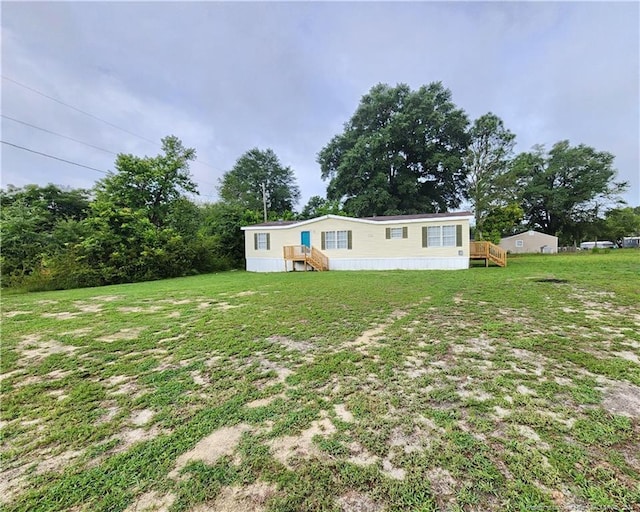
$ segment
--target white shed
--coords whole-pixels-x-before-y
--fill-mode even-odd
[[[558,253],[558,237],[532,230],[528,231],[507,237],[501,239],[499,246],[508,252],[513,254],[524,253]]]

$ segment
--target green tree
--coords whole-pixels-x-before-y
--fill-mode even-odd
[[[24,277],[31,275],[48,258],[63,251],[69,244],[79,240],[82,235],[81,222],[89,213],[89,193],[83,189],[72,189],[50,184],[43,187],[32,184],[20,188],[9,185],[6,190],[0,190],[0,209],[1,219],[0,228],[2,239],[1,264],[2,286],[20,285]]]
[[[302,210],[299,216],[299,220],[305,220],[329,214],[338,215],[345,215],[338,200],[329,200],[320,196],[312,196]]]
[[[213,254],[222,259],[229,267],[240,268],[244,267],[245,248],[244,235],[240,228],[244,226],[258,223],[262,221],[262,217],[258,212],[248,209],[237,203],[220,202],[203,206],[203,219],[200,234],[210,240],[210,246]]]
[[[635,208],[630,207],[618,208],[606,211],[603,229],[600,238],[615,241],[621,245],[623,237],[636,236],[640,236],[640,206]]]
[[[74,220],[78,221],[86,218],[89,213],[89,191],[84,189],[74,189],[49,183],[45,186],[30,184],[23,187],[15,187],[9,184],[6,190],[0,190],[0,204],[2,208],[10,207],[16,202],[22,202],[25,206],[36,208],[44,217],[39,227],[43,231],[51,230],[60,220]]]
[[[197,188],[190,175],[189,162],[195,159],[195,149],[185,148],[180,140],[174,136],[168,136],[162,139],[162,153],[154,157],[140,157],[129,154],[119,154],[115,161],[116,172],[99,181],[96,187],[96,200],[103,202],[108,202],[116,207],[129,208],[143,211],[152,224],[159,228],[163,227],[168,221],[173,205],[183,197],[185,193],[197,193]]]
[[[468,185],[466,195],[473,207],[475,218],[476,240],[482,240],[485,231],[484,224],[488,214],[494,209],[507,203],[510,198],[508,182],[509,163],[515,142],[515,135],[504,127],[503,121],[495,114],[489,113],[478,118],[473,124],[469,132],[470,136],[470,142],[464,161],[468,179]]]
[[[529,227],[560,237],[560,244],[578,243],[591,224],[601,218],[608,206],[620,200],[618,195],[626,189],[627,184],[615,182],[616,171],[613,166],[614,156],[607,152],[599,152],[592,148],[583,144],[573,147],[566,140],[557,142],[547,154],[542,146],[535,146],[533,151],[522,153],[515,158],[512,166],[511,177],[518,186],[526,221]]]
[[[245,209],[263,212],[263,192],[266,196],[266,206],[269,213],[278,216],[292,210],[299,200],[300,196],[300,191],[296,183],[295,175],[290,167],[284,167],[272,149],[262,150],[253,148],[242,155],[231,170],[224,174],[220,181],[219,192],[220,196],[224,201],[239,205]]]
[[[346,124],[343,133],[336,136],[319,152],[318,159],[324,180],[328,180],[327,199],[340,201],[348,215],[361,216],[438,212],[459,206],[465,177],[462,161],[468,142],[466,114],[452,103],[450,91],[437,81],[413,91],[405,83],[394,87],[384,84],[375,85],[362,99],[356,111]]]
[[[500,240],[503,236],[514,235],[517,228],[520,225],[524,216],[524,212],[520,205],[516,203],[512,203],[504,206],[497,206],[491,209],[487,214],[484,220],[484,239],[492,242],[498,244]]]

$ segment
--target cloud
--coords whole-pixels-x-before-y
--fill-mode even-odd
[[[284,164],[294,168],[305,200],[326,191],[315,155],[341,128],[354,112],[362,95],[378,82],[407,83],[413,88],[438,80],[452,90],[454,102],[473,118],[493,110],[518,137],[518,150],[528,150],[534,143],[552,144],[564,138],[614,153],[621,178],[633,183],[626,199],[640,205],[640,178],[638,170],[639,62],[638,5],[633,3],[285,3],[114,3],[3,3],[2,36],[3,73],[153,140],[171,133],[197,149],[200,159],[211,165],[194,164],[191,169],[207,195],[213,198],[216,181],[245,151],[253,147],[272,148]],[[3,112],[107,148],[139,154],[154,154],[158,147],[103,125],[3,81]],[[52,177],[74,186],[88,186],[100,175],[3,148],[3,183],[40,181]],[[114,157],[2,121],[3,137],[97,167],[111,168]]]

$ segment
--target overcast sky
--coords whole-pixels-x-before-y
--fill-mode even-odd
[[[215,200],[218,180],[246,150],[273,148],[283,164],[294,169],[302,194],[299,210],[310,196],[326,194],[316,156],[352,115],[362,97],[375,83],[407,83],[414,89],[437,80],[451,90],[454,103],[465,110],[471,120],[491,110],[517,135],[517,151],[528,151],[535,143],[550,146],[563,138],[613,153],[619,179],[631,182],[625,198],[632,206],[640,205],[639,129],[640,121],[640,15],[638,2],[614,3],[355,2],[237,3],[230,2],[58,3],[2,2],[2,115],[97,146],[105,152],[2,117],[2,140],[105,171],[113,170],[114,153],[158,154],[160,138],[172,133],[197,150],[198,160],[190,167],[204,200]],[[50,159],[2,144],[2,186],[52,183],[89,188],[103,174]],[[35,93],[25,85],[131,132],[123,131]]]

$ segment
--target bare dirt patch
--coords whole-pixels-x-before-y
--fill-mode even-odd
[[[379,457],[368,452],[359,442],[353,442],[348,446],[350,453],[348,460],[347,458],[348,462],[361,466],[365,466],[377,463]]]
[[[39,335],[33,335],[31,336],[25,336],[18,346],[18,350],[22,351],[22,358],[28,360],[38,360],[43,359],[52,354],[72,354],[78,347],[63,344],[55,340],[41,341]]]
[[[625,351],[621,352],[614,352],[614,356],[615,355],[625,360],[633,362],[637,364],[640,364],[640,357],[636,354],[632,352],[628,351]]]
[[[171,478],[175,478],[179,475],[179,471],[191,461],[200,460],[208,464],[212,464],[221,457],[225,455],[231,455],[235,449],[243,433],[251,429],[247,424],[240,424],[232,427],[226,427],[220,428],[198,442],[193,449],[180,455],[176,461],[176,467],[167,475]]]
[[[242,297],[249,296],[253,295],[257,293],[256,291],[248,290],[239,293],[235,295],[232,296],[235,297]]]
[[[123,298],[123,296],[121,295],[104,295],[100,296],[96,296],[91,298],[92,300],[104,302],[111,302],[119,300]]]
[[[102,311],[102,304],[87,303],[81,301],[77,301],[72,304],[81,312],[84,313],[98,313]]]
[[[133,306],[131,307],[118,307],[117,310],[118,312],[127,313],[154,313],[162,310],[163,308],[160,306],[151,306],[147,307]]]
[[[603,398],[602,406],[611,413],[622,415],[634,418],[640,418],[640,387],[624,382],[615,383],[605,391]]]
[[[122,340],[132,340],[137,338],[144,328],[140,327],[134,328],[128,328],[122,329],[115,333],[110,335],[97,338],[98,341],[111,342]]]
[[[13,500],[13,498],[19,494],[25,489],[26,485],[25,471],[27,466],[20,466],[15,468],[7,469],[3,468],[0,472],[0,503],[7,503]]]
[[[82,336],[87,334],[91,332],[93,328],[87,327],[83,328],[81,328],[61,333],[61,335],[76,336]]]
[[[378,339],[382,333],[396,321],[402,318],[408,314],[406,311],[398,311],[393,312],[386,321],[383,322],[372,328],[365,331],[353,341],[345,344],[346,347],[355,349],[361,352],[366,352],[368,346]]]
[[[153,439],[164,432],[155,426],[149,429],[140,428],[132,429],[126,429],[112,437],[111,439],[116,438],[120,440],[120,444],[114,448],[113,453],[117,453],[125,451],[135,444],[141,442]]]
[[[56,472],[64,470],[67,465],[73,460],[79,457],[84,452],[70,450],[42,460],[38,465],[36,471],[39,474],[47,472]]]
[[[281,462],[289,467],[289,459],[294,456],[301,458],[309,458],[313,456],[319,457],[321,454],[318,448],[313,444],[313,436],[325,436],[333,434],[336,430],[332,422],[327,418],[323,418],[312,422],[309,428],[303,431],[298,436],[286,436],[270,440],[267,444],[271,447],[274,457]]]
[[[387,458],[383,460],[382,466],[382,470],[381,472],[390,478],[397,480],[404,480],[406,473],[404,469],[394,466],[390,459]]]
[[[134,503],[129,506],[124,512],[167,512],[175,500],[175,494],[167,494],[161,495],[155,491],[150,491],[137,498]]]
[[[96,424],[100,424],[107,423],[114,419],[118,413],[120,409],[114,401],[109,401],[101,403],[101,407],[105,410],[104,414],[96,421]]]
[[[313,349],[315,347],[312,343],[301,341],[296,341],[290,338],[283,336],[275,335],[268,338],[266,340],[272,343],[277,344],[289,349],[305,353]]]
[[[76,318],[81,312],[79,311],[77,312],[69,312],[47,313],[43,313],[41,316],[45,318],[54,318],[60,320],[64,320]]]
[[[56,389],[58,390],[54,390],[47,392],[48,395],[53,397],[60,401],[63,400],[69,396],[66,394],[64,389]]]
[[[427,477],[429,480],[432,493],[437,500],[441,503],[452,501],[451,500],[456,491],[456,482],[450,472],[442,468],[432,468],[427,473]]]
[[[277,492],[275,486],[262,482],[257,482],[248,486],[244,487],[235,486],[223,488],[214,503],[212,508],[202,509],[200,510],[210,510],[216,512],[261,512],[265,509],[267,501]],[[196,511],[201,509],[196,508]]]
[[[270,361],[266,359],[260,359],[260,366],[264,369],[268,371],[273,371],[277,373],[277,382],[284,382],[288,376],[292,374],[292,370],[289,369],[277,363]]]
[[[141,410],[135,411],[131,416],[130,422],[134,425],[138,426],[142,426],[148,423],[152,419],[155,414],[154,410],[148,409]]]
[[[272,403],[278,398],[284,397],[284,394],[280,394],[271,396],[260,399],[255,400],[244,405],[247,407],[250,408],[266,407]]]
[[[203,386],[209,384],[209,380],[205,378],[200,371],[195,370],[190,373],[191,376],[193,380],[196,385]]]
[[[142,393],[137,384],[131,381],[127,381],[122,385],[118,387],[115,391],[111,391],[113,395],[127,395],[133,398],[139,397]]]
[[[118,386],[123,383],[128,381],[132,378],[131,377],[124,375],[115,375],[110,377],[104,381],[108,386],[113,387]]]
[[[429,443],[428,434],[418,427],[417,427],[409,434],[405,433],[401,427],[396,427],[391,433],[389,444],[391,448],[396,447],[400,448],[406,453],[410,453],[420,451],[425,447],[428,447]]]
[[[354,420],[353,414],[347,410],[345,404],[337,404],[333,407],[338,418],[343,421],[349,423],[353,422]]]
[[[19,310],[14,310],[16,311],[11,311],[2,313],[2,316],[6,318],[11,318],[20,315],[31,314],[32,312],[33,311]]]
[[[168,303],[174,305],[183,305],[191,303],[193,301],[190,299],[161,299],[163,300],[159,300],[156,302],[163,303]]]
[[[350,491],[336,499],[337,503],[343,512],[378,512],[382,511],[384,507],[365,494],[359,493],[355,491]]]
[[[524,385],[518,385],[516,389],[517,392],[523,395],[530,396],[536,395],[536,392],[533,390]]]

